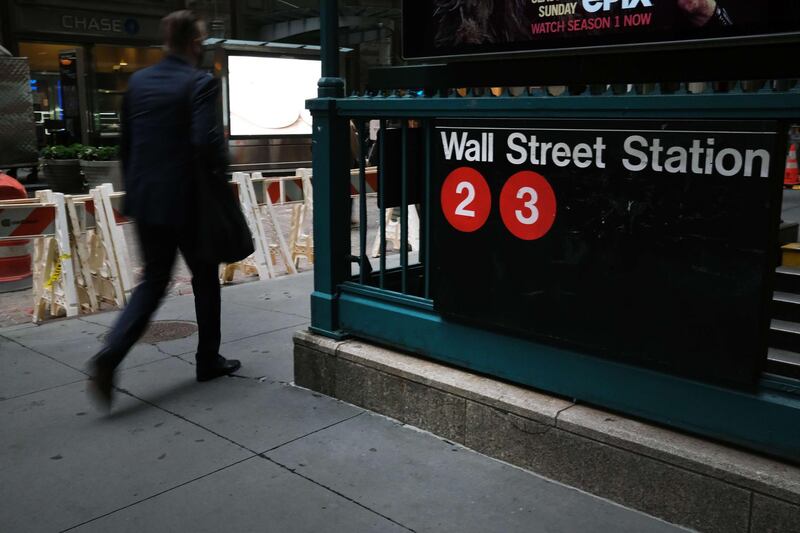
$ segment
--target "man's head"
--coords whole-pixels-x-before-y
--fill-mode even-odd
[[[202,55],[202,42],[206,37],[204,23],[188,10],[180,10],[171,13],[162,19],[161,26],[165,47],[168,53],[174,54],[184,57],[194,64],[198,63]]]

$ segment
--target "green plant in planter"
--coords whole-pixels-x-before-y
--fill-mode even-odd
[[[114,161],[119,160],[119,146],[103,146],[101,147],[85,146],[79,151],[78,156],[81,160],[88,161]]]
[[[59,145],[47,147],[41,151],[45,181],[53,191],[68,194],[79,194],[84,191],[83,180],[81,175],[78,154],[83,146],[77,143],[67,146]]]
[[[49,160],[58,160],[77,159],[79,152],[83,149],[83,145],[76,143],[68,146],[62,145],[57,145],[45,147],[41,152],[42,159]]]

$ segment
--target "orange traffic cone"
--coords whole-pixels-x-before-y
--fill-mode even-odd
[[[789,187],[800,185],[800,174],[798,170],[797,149],[797,144],[791,144],[787,159],[784,180],[784,186]]]
[[[30,240],[15,240],[4,241],[0,240],[0,293],[30,288],[32,284],[32,278]],[[15,200],[27,198],[26,189],[21,183],[0,171],[0,200]]]

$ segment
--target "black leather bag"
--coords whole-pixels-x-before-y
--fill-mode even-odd
[[[254,252],[253,238],[233,188],[228,182],[225,175],[226,163],[202,150],[196,150],[193,156],[193,184],[196,194],[194,217],[196,229],[197,251],[201,259],[213,263],[233,263],[244,259]],[[194,78],[187,91],[187,98],[190,116],[192,103],[191,90]],[[218,136],[222,133],[215,131]]]
[[[197,203],[196,226],[197,224],[198,253],[205,260],[215,263],[233,263],[244,259],[254,252],[253,238],[234,191],[224,178],[206,175],[208,171],[202,168],[196,168],[196,178],[195,183]]]

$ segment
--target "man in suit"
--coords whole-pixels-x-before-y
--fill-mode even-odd
[[[162,19],[166,55],[162,62],[133,74],[123,102],[121,154],[126,188],[126,214],[135,220],[145,264],[143,281],[136,288],[128,305],[112,329],[102,350],[89,361],[90,391],[101,404],[110,408],[116,368],[145,330],[168,285],[177,251],[181,252],[191,271],[199,336],[196,358],[196,377],[199,382],[234,373],[241,366],[238,360],[227,360],[218,354],[220,343],[220,293],[217,262],[203,258],[198,246],[197,218],[194,181],[200,179],[225,179],[226,154],[224,140],[216,115],[216,105],[219,89],[214,77],[195,69],[202,55],[203,25],[190,11],[177,11]]]

